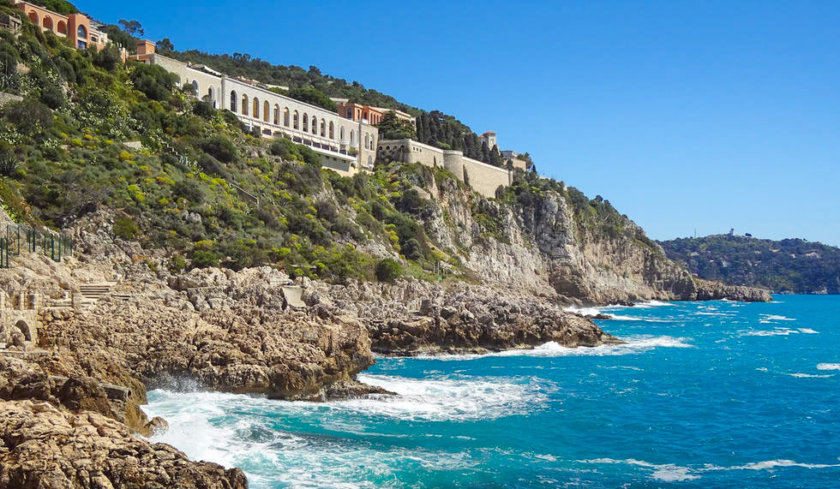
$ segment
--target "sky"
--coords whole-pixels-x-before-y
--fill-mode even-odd
[[[115,2],[111,0],[76,0],[76,6],[101,21],[139,20],[149,40],[171,39],[177,49],[196,49],[217,53],[241,52],[278,64],[319,67],[323,73],[361,83],[416,107],[450,113],[479,133],[497,131],[500,148],[531,153],[540,174],[566,182],[591,196],[601,195],[657,239],[735,232],[773,239],[796,237],[840,246],[840,1],[655,1],[404,1],[169,1]]]

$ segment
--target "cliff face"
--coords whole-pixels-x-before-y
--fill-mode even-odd
[[[538,294],[557,295],[561,300],[600,304],[627,302],[655,299],[664,300],[728,299],[754,301],[770,301],[768,292],[753,289],[703,285],[701,288],[684,267],[668,259],[660,246],[646,237],[643,230],[625,216],[619,216],[608,203],[593,201],[575,206],[570,201],[577,196],[574,190],[561,186],[523,195],[515,188],[498,200],[485,200],[467,192],[451,180],[436,181],[426,178],[423,189],[435,204],[424,220],[427,232],[444,250],[463,259],[463,263],[485,284],[526,290]]]

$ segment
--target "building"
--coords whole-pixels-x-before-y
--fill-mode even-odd
[[[372,125],[378,125],[387,113],[393,112],[398,120],[403,120],[409,122],[416,127],[416,121],[414,117],[405,112],[394,109],[375,107],[344,101],[338,103],[338,114],[345,118],[355,121],[366,121]]]
[[[497,143],[496,133],[492,131],[488,131],[479,136],[480,143],[487,145],[488,149],[492,149],[494,146],[498,146]]]
[[[93,27],[90,18],[81,13],[65,15],[54,12],[34,4],[18,0],[15,4],[18,9],[22,10],[29,19],[43,30],[53,32],[57,37],[69,38],[73,47],[80,49],[84,49],[88,47],[94,47],[98,50],[103,49],[108,43],[108,35]]]
[[[344,175],[352,175],[361,170],[372,170],[377,155],[378,129],[364,120],[357,121],[341,117],[332,111],[279,94],[252,80],[243,80],[229,77],[200,65],[191,65],[154,53],[154,43],[147,41],[139,41],[136,54],[131,59],[160,66],[179,77],[180,86],[192,85],[196,96],[217,108],[231,111],[250,128],[255,129],[265,138],[283,137],[311,148],[322,156],[323,165]]]
[[[0,14],[0,27],[11,31],[12,33],[16,34],[20,32],[22,27],[22,21],[18,17],[14,15],[4,14]]]
[[[410,163],[418,163],[429,167],[444,168],[484,197],[491,198],[495,197],[496,191],[500,186],[505,187],[509,186],[513,180],[514,168],[501,168],[463,156],[462,151],[445,150],[409,139],[399,140],[380,140],[378,147],[378,156],[384,160],[399,161]]]

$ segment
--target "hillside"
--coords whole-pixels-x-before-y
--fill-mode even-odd
[[[840,294],[840,249],[815,242],[810,242],[800,239],[788,239],[777,241],[741,236],[715,235],[698,238],[684,238],[660,242],[669,258],[685,263],[693,274],[706,280],[718,280],[729,284],[765,287],[777,293]]]

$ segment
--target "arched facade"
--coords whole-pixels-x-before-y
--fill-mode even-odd
[[[229,110],[235,113],[237,110],[237,102],[238,100],[236,91],[231,91],[230,98],[230,105]]]
[[[32,332],[30,326],[23,320],[18,320],[14,327],[21,331],[24,337],[27,342],[32,342]]]

